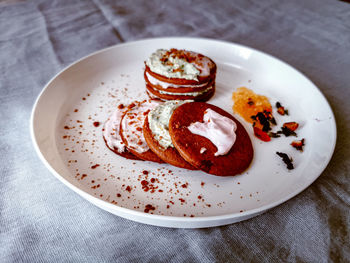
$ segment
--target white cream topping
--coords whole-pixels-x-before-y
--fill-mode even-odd
[[[120,127],[120,123],[123,115],[127,109],[126,107],[122,108],[122,109],[118,108],[113,112],[105,123],[104,126],[103,131],[103,135],[109,148],[114,149],[121,153],[125,151],[125,145],[122,140],[119,133]]]
[[[171,117],[174,110],[181,105],[188,102],[191,102],[191,100],[182,101],[176,100],[168,101],[158,106],[149,112],[148,117],[149,126],[155,138],[159,143],[162,147],[166,148],[170,147],[174,147],[169,132],[169,121]]]
[[[192,133],[202,136],[210,140],[217,148],[217,152],[214,154],[215,156],[224,155],[228,153],[232,147],[236,140],[236,136],[235,132],[237,128],[237,126],[235,122],[229,118],[225,117],[214,111],[209,108],[204,112],[203,118],[203,122],[196,122],[191,124],[188,128]]]
[[[155,52],[147,59],[146,64],[150,69],[151,71],[166,77],[169,78],[178,78],[190,80],[194,80],[198,81],[198,76],[208,76],[210,73],[210,65],[212,62],[206,57],[197,58],[199,63],[189,63],[184,59],[172,56],[172,54],[169,55],[166,62],[162,61],[163,57],[167,51],[163,49],[159,49]],[[184,51],[188,54],[194,57],[199,54],[188,51]]]
[[[144,137],[142,128],[148,111],[151,110],[160,104],[161,102],[156,101],[152,100],[149,100],[138,104],[127,112],[121,122],[122,132],[124,138],[126,139],[128,147],[134,150],[139,153],[147,152],[149,149]]]
[[[164,89],[166,89],[170,87],[175,88],[185,88],[192,87],[194,88],[203,87],[209,84],[208,83],[208,82],[202,84],[196,85],[178,85],[166,82],[161,81],[153,77],[153,76],[146,72],[146,74],[147,78],[152,85],[158,85],[162,87]]]
[[[200,150],[200,154],[203,154],[207,149],[204,147],[203,146]]]
[[[164,94],[175,95],[192,96],[197,96],[202,94],[210,90],[211,88],[212,90],[212,86],[209,86],[209,87],[201,91],[197,92],[180,93],[174,92],[169,92],[161,90],[158,90],[159,93]]]

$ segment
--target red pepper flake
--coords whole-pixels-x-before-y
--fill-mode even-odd
[[[145,207],[144,212],[147,213],[150,211],[154,211],[156,208],[150,204],[147,204]]]
[[[200,195],[196,198],[201,199],[202,199],[202,195],[201,197]]]
[[[284,114],[285,116],[285,112],[284,107],[279,107],[277,110],[278,113],[283,116]]]
[[[186,184],[182,184],[181,187],[183,188],[187,188],[188,184],[189,183],[184,183]]]
[[[202,188],[205,184],[204,182],[201,182],[201,183]]]
[[[129,192],[131,192],[131,187],[129,186],[127,186],[125,190]]]
[[[179,198],[179,199],[181,202],[182,203],[186,202],[185,201],[183,198]]]
[[[144,180],[142,180],[141,183],[142,186],[147,186],[149,184],[148,181]]]
[[[84,98],[83,96],[82,100],[86,100],[85,96]]]
[[[289,115],[288,110],[283,107],[280,102],[276,102],[276,106],[277,110],[278,113],[283,116],[285,115]]]
[[[82,174],[81,179],[84,179],[87,175],[88,174]]]
[[[179,72],[183,72],[183,69],[181,68],[176,68],[178,69],[173,69],[172,72],[174,73]]]
[[[289,123],[284,123],[280,130],[276,132],[268,132],[269,136],[275,138],[280,137],[280,134],[284,134],[286,137],[293,136],[297,136],[297,133],[296,135],[295,131],[299,126],[299,124],[295,122],[287,122]]]
[[[121,197],[121,194],[119,193],[118,192],[116,196],[119,198]]]
[[[95,121],[97,122],[93,122],[93,124],[95,127],[99,127],[100,123],[101,122]]]
[[[123,109],[125,106],[123,104],[119,104],[117,108],[119,109]]]
[[[99,164],[96,164],[90,167],[92,168],[90,169],[94,169],[100,166]]]
[[[292,146],[296,149],[302,152],[303,150],[303,146],[305,145],[304,142],[304,137],[302,140],[292,141],[291,146]]]
[[[168,60],[168,58],[164,57],[163,56],[160,60],[161,62],[166,63]]]
[[[287,154],[280,152],[276,152],[276,154],[282,158],[283,162],[287,165],[287,169],[290,170],[294,169],[293,162],[292,164],[293,160],[294,159],[290,158]]]
[[[67,125],[63,127],[65,128],[63,129],[70,129],[70,126],[69,128]]]
[[[74,112],[78,112],[78,109],[75,109]]]
[[[144,170],[141,172],[145,175],[148,175],[149,173],[149,171],[145,170]]]
[[[137,127],[136,130],[138,131],[142,131],[142,128],[141,127]]]
[[[276,125],[276,121],[272,115],[271,112],[264,110],[263,112],[259,112],[255,115],[250,118],[254,121],[253,126],[254,128],[256,125],[256,123],[260,123],[262,127],[262,131],[267,132],[271,130],[271,125]]]
[[[277,134],[281,134],[281,133],[285,135],[286,137],[291,136],[297,136],[297,134],[295,132],[296,129],[298,128],[299,124],[295,122],[287,122],[289,123],[284,123],[281,129],[281,131],[278,131]]]
[[[289,123],[284,123],[283,126],[283,128],[286,128],[292,131],[295,131],[299,126],[299,124],[295,122],[287,122]]]
[[[155,183],[156,179],[155,181],[155,178],[151,178],[150,182],[151,180],[151,183]]]
[[[148,110],[144,112],[143,113],[144,116],[149,115],[147,114],[151,111],[149,110]]]
[[[253,127],[254,133],[256,137],[263,141],[267,142],[271,140],[270,136],[268,135],[269,134],[256,127]]]

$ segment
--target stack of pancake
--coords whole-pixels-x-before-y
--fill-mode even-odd
[[[191,51],[172,49],[169,50],[159,49],[150,56],[145,63],[144,79],[145,79],[147,94],[152,98],[157,98],[163,100],[182,100],[207,101],[212,97],[215,91],[216,64],[209,58],[203,55]]]

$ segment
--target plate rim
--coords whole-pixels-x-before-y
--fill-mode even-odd
[[[318,179],[327,167],[333,156],[337,140],[337,131],[336,120],[330,104],[325,96],[317,86],[304,74],[296,68],[276,57],[264,52],[248,46],[229,41],[198,37],[179,37],[173,36],[171,37],[163,37],[139,39],[139,40],[116,44],[93,52],[69,64],[52,77],[45,85],[38,95],[33,105],[30,117],[30,136],[36,152],[40,159],[52,174],[63,183],[86,200],[104,210],[112,212],[106,209],[119,211],[130,215],[142,218],[171,222],[172,221],[180,223],[207,223],[208,226],[211,226],[213,222],[220,222],[214,226],[225,225],[220,223],[221,221],[234,220],[237,222],[248,219],[265,212],[286,202],[301,193]],[[142,42],[174,40],[175,39],[188,41],[195,40],[193,41],[213,42],[249,49],[261,55],[263,55],[275,60],[280,63],[295,71],[310,83],[319,93],[326,103],[330,112],[332,119],[332,127],[334,138],[332,141],[331,150],[319,174],[307,184],[279,200],[263,206],[245,211],[219,215],[189,217],[162,215],[151,214],[119,206],[100,199],[83,190],[71,183],[57,172],[49,163],[41,151],[35,136],[34,120],[36,112],[40,99],[51,84],[64,72],[68,70],[72,67],[89,58],[118,47],[131,46]],[[113,214],[135,221],[140,222],[140,221],[114,213]],[[154,223],[153,225],[161,226],[160,224]],[[186,229],[186,226],[181,227]]]

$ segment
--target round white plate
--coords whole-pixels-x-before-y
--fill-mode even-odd
[[[229,224],[250,218],[282,203],[298,194],[311,184],[322,172],[328,164],[334,150],[336,139],[336,129],[334,117],[330,107],[325,98],[314,84],[298,71],[278,59],[253,49],[236,44],[207,39],[185,38],[158,38],[138,41],[114,46],[95,53],[82,59],[63,70],[48,83],[36,101],[32,114],[31,125],[32,137],[36,150],[45,164],[55,176],[73,190],[97,206],[119,216],[147,224],[170,227],[187,228],[208,227]],[[216,83],[217,91],[209,103],[214,104],[233,114],[231,94],[238,87],[245,86],[260,94],[268,96],[272,104],[279,100],[289,111],[289,116],[283,117],[275,113],[279,127],[283,122],[292,121],[299,122],[298,139],[305,138],[305,149],[302,153],[291,147],[290,143],[296,137],[281,137],[265,143],[254,137],[251,126],[235,115],[246,128],[252,139],[255,155],[251,166],[244,174],[232,177],[217,177],[198,171],[189,171],[162,164],[124,159],[107,149],[102,138],[102,125],[118,103],[126,103],[147,98],[143,78],[144,62],[150,54],[159,48],[175,48],[191,50],[207,55],[215,61],[218,67]],[[293,158],[295,169],[290,171],[274,152],[283,151]],[[144,179],[149,183],[148,191],[141,186]],[[101,126],[95,127],[94,122],[99,122]],[[146,213],[145,208],[153,208]]]

